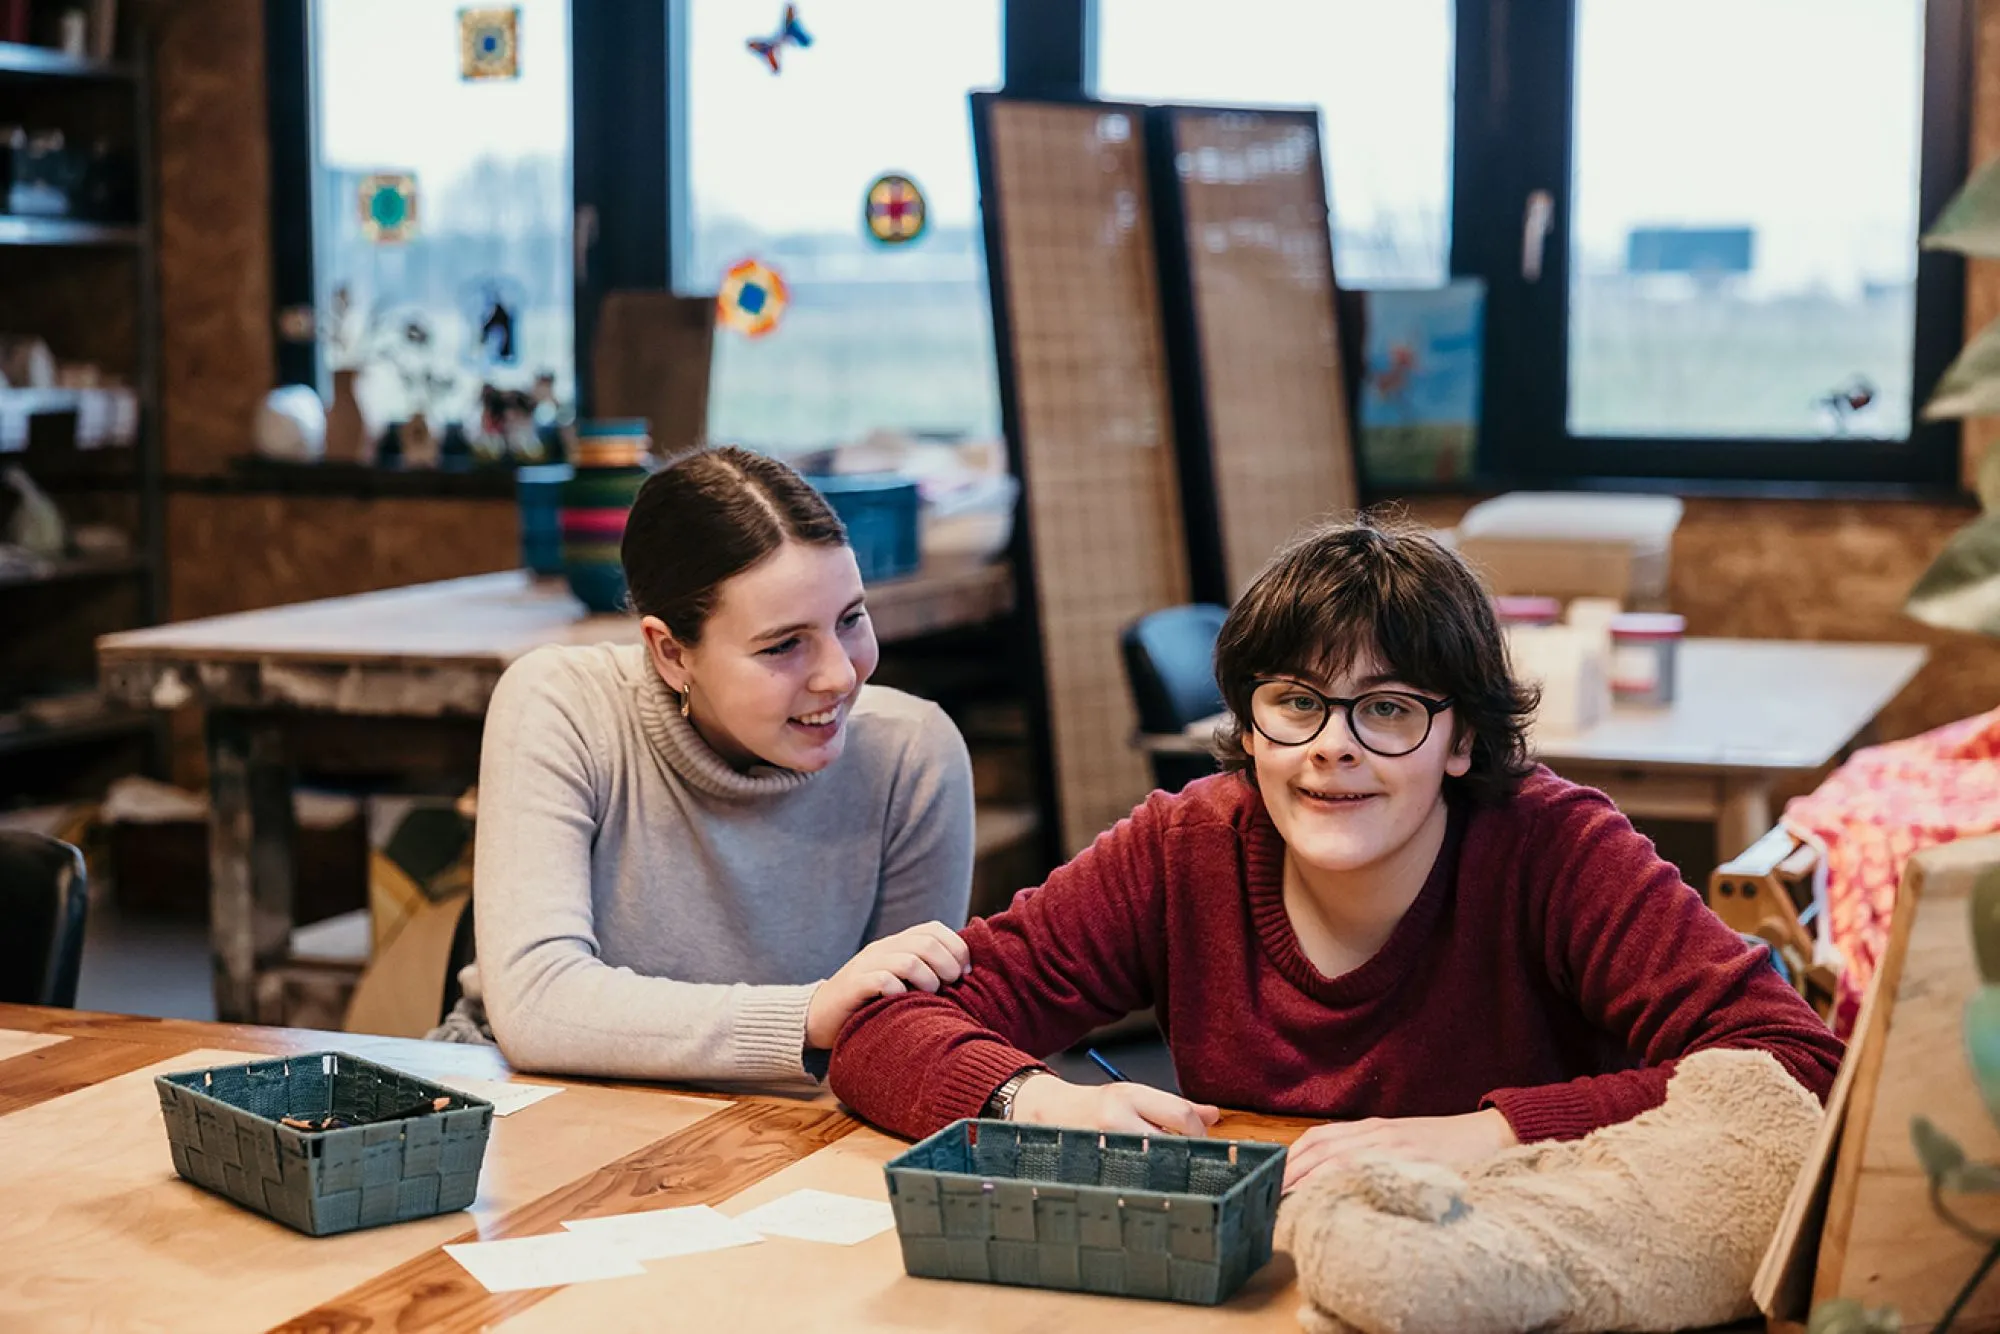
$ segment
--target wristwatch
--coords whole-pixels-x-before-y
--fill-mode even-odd
[[[985,1115],[990,1119],[1013,1120],[1014,1105],[1019,1089],[1029,1080],[1036,1076],[1050,1073],[1044,1067],[1030,1067],[1011,1076],[991,1095],[984,1109]]]

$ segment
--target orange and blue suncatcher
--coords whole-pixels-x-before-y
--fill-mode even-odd
[[[744,259],[734,264],[725,272],[717,294],[717,318],[723,326],[753,339],[766,336],[777,328],[789,299],[789,290],[782,276],[773,268],[755,259]]]

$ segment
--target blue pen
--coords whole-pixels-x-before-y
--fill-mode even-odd
[[[1099,1053],[1095,1048],[1086,1050],[1086,1057],[1095,1064],[1115,1081],[1122,1082],[1130,1082],[1127,1077]]]

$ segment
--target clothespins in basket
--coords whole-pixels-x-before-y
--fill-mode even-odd
[[[287,1116],[280,1119],[280,1124],[301,1131],[316,1133],[409,1118],[446,1110],[454,1100],[449,1096],[438,1097],[406,1107],[368,1117],[350,1118],[337,1113],[329,1113],[314,1117],[301,1117]]]

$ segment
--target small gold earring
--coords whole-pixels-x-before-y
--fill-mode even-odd
[[[691,693],[691,684],[680,691],[679,713],[684,719],[690,717],[691,711],[690,699]]]

